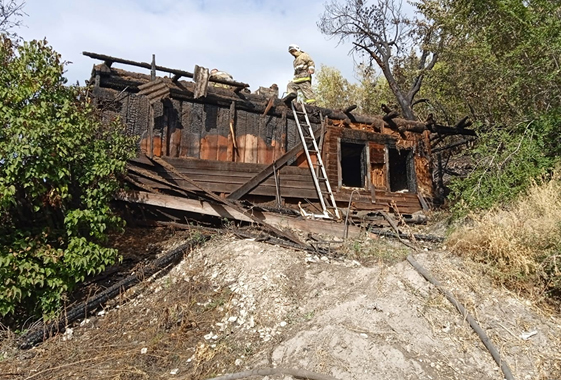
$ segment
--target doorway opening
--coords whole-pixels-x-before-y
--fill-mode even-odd
[[[403,149],[399,150],[390,147],[389,152],[389,172],[390,192],[400,192],[413,190],[413,185],[411,177],[411,165],[412,159],[411,155],[412,151]]]
[[[365,144],[361,144],[345,142],[341,142],[341,168],[342,172],[341,177],[343,186],[349,187],[364,188],[365,186],[365,162]]]

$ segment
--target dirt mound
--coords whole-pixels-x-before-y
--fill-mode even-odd
[[[316,256],[303,252],[223,235],[188,254],[182,262],[163,275],[149,279],[70,331],[28,351],[9,350],[4,343],[0,372],[38,379],[203,379],[256,368],[277,367],[299,368],[344,379],[503,379],[502,373],[469,325],[436,288],[428,283],[405,261],[390,265],[370,257],[361,261],[340,257]],[[518,379],[561,379],[561,326],[559,317],[546,314],[528,300],[520,299],[503,289],[496,289],[474,265],[439,249],[416,255],[417,260],[428,269],[462,302],[491,338]],[[387,257],[388,251],[404,249],[381,241],[363,241],[354,245],[356,255],[368,245]],[[188,237],[177,233],[166,246],[170,248]],[[276,374],[268,378],[291,379]]]

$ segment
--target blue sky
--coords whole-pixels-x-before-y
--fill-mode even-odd
[[[327,38],[319,32],[317,23],[323,11],[326,0],[155,0],[27,0],[24,9],[28,16],[23,19],[24,26],[15,31],[27,40],[46,38],[64,60],[72,62],[67,68],[67,77],[72,84],[79,80],[80,85],[89,78],[93,64],[99,62],[83,55],[81,51],[89,51],[137,61],[150,62],[154,53],[157,65],[192,71],[196,65],[228,71],[238,81],[249,83],[251,91],[277,83],[282,93],[292,76],[292,58],[287,51],[287,46],[292,43],[298,44],[313,57],[318,68],[322,64],[339,69],[347,79],[354,81],[354,58],[348,55],[350,44],[337,45],[339,40]],[[128,68],[116,63],[115,67]],[[133,68],[141,72],[143,68]]]

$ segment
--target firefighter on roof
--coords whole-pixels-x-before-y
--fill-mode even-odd
[[[300,90],[304,97],[305,103],[311,103],[315,102],[315,96],[311,85],[312,75],[315,71],[315,65],[310,55],[301,50],[299,46],[291,43],[288,48],[289,53],[295,57],[293,64],[294,68],[294,79],[287,85],[287,95],[285,99],[290,100],[295,99],[299,90]]]

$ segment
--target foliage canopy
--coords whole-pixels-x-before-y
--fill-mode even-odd
[[[12,314],[25,308],[28,312],[50,314],[58,308],[65,293],[87,276],[99,272],[118,258],[116,250],[104,247],[107,231],[123,224],[110,208],[110,202],[119,185],[119,175],[124,172],[126,162],[135,152],[134,139],[124,136],[122,125],[117,121],[107,125],[101,124],[83,88],[65,86],[64,65],[57,53],[43,41],[32,41],[17,45],[4,35],[0,40],[0,118],[2,125],[0,132],[0,315]]]

